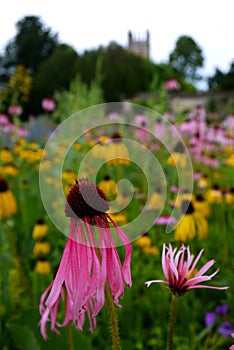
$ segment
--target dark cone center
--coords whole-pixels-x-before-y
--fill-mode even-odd
[[[109,208],[109,203],[107,200],[105,195],[101,189],[90,182],[86,179],[82,179],[78,181],[76,179],[76,184],[72,187],[67,197],[65,208],[65,212],[66,216],[71,217],[88,218],[92,218],[95,216],[99,216],[106,212]]]

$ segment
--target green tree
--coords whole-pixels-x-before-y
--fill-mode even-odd
[[[4,78],[10,75],[16,66],[22,65],[29,69],[31,74],[34,75],[38,68],[41,63],[51,54],[54,49],[58,44],[57,34],[53,34],[50,29],[46,27],[41,21],[39,17],[33,16],[26,16],[21,20],[16,23],[17,34],[9,43],[6,47],[4,54],[1,58],[0,65],[1,65],[0,70]]]
[[[194,84],[198,80],[202,78],[198,73],[198,69],[203,67],[204,59],[203,55],[202,50],[196,42],[191,37],[187,36],[180,36],[176,42],[175,48],[171,53],[169,57],[169,62],[174,69],[184,77],[187,81]]]
[[[75,77],[77,73],[77,69],[76,69],[78,58],[79,57],[76,51],[71,47],[65,44],[61,44],[60,46],[56,47],[52,53],[41,63],[35,75],[34,74],[33,82],[31,98],[29,109],[35,113],[41,112],[41,101],[44,97],[49,96],[53,96],[56,91],[63,91],[69,88],[70,83]]]
[[[212,76],[208,78],[208,81],[209,89],[213,91],[234,91],[234,63],[232,63],[229,70],[226,74],[221,71],[220,69],[216,68],[215,74]]]

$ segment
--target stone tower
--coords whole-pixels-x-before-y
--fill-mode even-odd
[[[128,50],[133,53],[137,55],[145,58],[149,58],[150,44],[150,35],[148,30],[147,29],[146,35],[147,36],[143,38],[137,37],[135,35],[134,36],[130,30],[128,33]]]

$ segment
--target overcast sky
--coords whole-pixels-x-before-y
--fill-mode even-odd
[[[59,41],[72,45],[79,54],[86,49],[96,48],[101,45],[107,46],[112,40],[123,46],[127,47],[127,34],[129,30],[141,37],[145,36],[147,28],[150,33],[150,51],[151,59],[156,63],[167,60],[170,53],[174,48],[177,38],[182,35],[190,35],[202,49],[205,57],[204,75],[212,75],[217,67],[224,71],[228,70],[234,57],[233,0],[198,0],[194,1],[184,0],[146,0],[142,1],[132,0],[119,0],[114,2],[109,0],[83,0],[82,2],[73,0],[7,0],[2,3],[0,14],[0,51],[3,52],[5,46],[16,34],[15,24],[25,16],[32,15],[38,16],[54,33],[58,33]]]

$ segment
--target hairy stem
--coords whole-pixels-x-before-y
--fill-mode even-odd
[[[179,297],[173,294],[172,295],[171,306],[169,320],[169,325],[168,342],[168,348],[169,350],[173,350],[173,340],[174,328],[176,313],[178,301]]]

